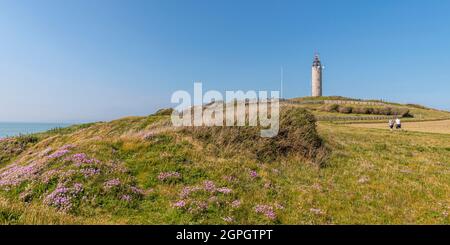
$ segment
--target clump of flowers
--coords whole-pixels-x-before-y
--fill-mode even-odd
[[[120,185],[121,183],[121,181],[117,178],[109,180],[104,183],[104,188],[108,190],[112,188]]]
[[[130,189],[134,194],[142,195],[143,196],[147,194],[147,192],[137,187],[133,186],[131,186]]]
[[[76,194],[77,194],[83,191],[83,185],[80,183],[75,183],[73,187],[75,195]]]
[[[185,187],[184,187],[180,194],[181,199],[182,198],[185,198],[189,196],[192,192],[195,192],[201,190],[201,188],[196,186],[192,187],[187,186]]]
[[[205,191],[214,192],[216,189],[216,187],[213,181],[206,180],[203,184],[204,188]]]
[[[59,158],[65,155],[70,152],[70,148],[71,150],[74,146],[70,144],[66,144],[68,145],[65,145],[60,148],[53,153],[47,156],[47,158],[52,159]]]
[[[64,212],[69,212],[73,207],[73,199],[77,198],[78,195],[82,192],[83,188],[82,184],[78,183],[77,183],[71,188],[69,188],[62,185],[58,185],[54,191],[47,195],[44,199],[44,204],[54,207],[59,211]]]
[[[93,176],[96,175],[100,174],[100,169],[94,168],[88,168],[84,169],[81,169],[80,172],[81,173],[83,174],[85,178],[88,178]]]
[[[232,192],[232,189],[226,187],[223,187],[215,189],[218,190],[216,191],[224,194],[228,194]]]
[[[258,205],[255,207],[255,211],[256,213],[264,215],[266,217],[271,220],[275,220],[276,218],[277,217],[273,207],[268,205]]]
[[[43,174],[42,173],[41,179],[42,183],[48,184],[50,181],[52,179],[56,177],[60,174],[60,171],[57,169],[53,169],[48,171]]]
[[[58,150],[51,154],[47,156],[49,159],[53,159],[62,157],[63,156],[69,152],[69,150],[67,149],[61,149],[59,150]]]
[[[230,223],[232,223],[234,221],[233,217],[228,216],[223,218],[222,218],[225,222]]]
[[[100,161],[94,158],[90,158],[84,153],[77,153],[65,159],[68,161],[72,161],[75,165],[76,166],[80,166],[83,164],[96,164],[100,163]]]
[[[237,208],[240,207],[241,203],[241,201],[239,200],[234,200],[231,204],[231,205],[233,208]]]
[[[186,202],[183,200],[182,200],[175,202],[173,205],[173,207],[178,208],[184,208],[186,206]]]
[[[188,210],[191,213],[200,213],[206,211],[208,207],[208,203],[204,201],[192,201]]]
[[[20,165],[16,163],[11,164],[3,169],[0,173],[0,187],[5,187],[10,188],[18,185],[25,181],[32,180],[36,179],[38,175],[37,174],[43,167],[42,161],[34,161],[26,165]]]
[[[176,171],[172,172],[163,172],[159,173],[158,178],[161,181],[165,181],[169,179],[179,179],[181,178],[181,174],[179,172],[175,172]]]
[[[276,209],[283,210],[284,208],[284,206],[278,203],[276,203],[275,206]]]
[[[130,195],[126,194],[125,194],[121,196],[121,200],[127,202],[131,202],[132,198]]]
[[[258,177],[258,173],[254,170],[250,170],[249,174],[252,179],[253,177],[253,179]]]

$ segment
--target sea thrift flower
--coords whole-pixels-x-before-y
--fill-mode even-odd
[[[44,203],[50,206],[52,206],[56,208],[60,211],[67,212],[72,208],[71,196],[70,189],[63,186],[58,186],[55,190],[44,198]]]
[[[228,216],[223,218],[222,218],[225,222],[230,223],[232,223],[234,221],[233,217]]]
[[[140,195],[145,195],[146,193],[145,191],[137,187],[133,186],[131,186],[130,189],[133,193]]]
[[[53,159],[58,158],[63,156],[69,152],[69,150],[65,149],[61,149],[59,150],[58,150],[55,152],[47,156],[49,159]]]
[[[128,202],[130,202],[132,199],[133,198],[129,195],[126,194],[121,196],[121,200]]]
[[[250,174],[249,172],[251,178],[257,178],[258,177],[258,173],[254,170],[250,170]]]
[[[181,174],[177,172],[161,172],[160,174],[159,172],[158,178],[160,181],[164,181],[168,179],[177,179],[181,178]]]
[[[50,170],[44,173],[41,178],[42,182],[43,183],[47,184],[51,181],[50,180],[56,177],[60,174],[60,171],[57,169],[53,169],[51,170]]]
[[[180,194],[181,199],[182,198],[185,198],[189,196],[190,194],[191,193],[201,190],[201,188],[196,186],[192,187],[186,186],[188,187],[184,187]]]
[[[284,206],[280,204],[276,203],[275,206],[276,209],[283,210],[284,208]]]
[[[182,200],[179,201],[173,204],[174,207],[178,208],[182,208],[186,206],[186,202]]]
[[[241,203],[241,201],[239,200],[234,200],[231,204],[231,205],[233,208],[237,208],[240,207]]]
[[[70,157],[66,158],[67,161],[73,161],[76,166],[80,166],[83,164],[96,164],[100,163],[100,161],[94,158],[90,158],[84,153],[78,153],[76,154],[75,154]]]
[[[26,165],[20,165],[16,163],[11,164],[1,170],[0,171],[0,187],[8,187],[16,186],[20,184],[25,181],[33,180],[37,179],[39,171],[41,171],[44,166],[42,161],[34,161]]]
[[[255,212],[259,214],[263,214],[265,216],[269,219],[271,220],[275,220],[276,219],[276,215],[272,206],[266,205],[257,205],[255,208]]]
[[[204,181],[204,189],[205,191],[214,192],[216,189],[214,182],[212,181],[206,180],[208,181]]]
[[[208,203],[203,201],[193,201],[190,206],[188,210],[191,213],[200,213],[204,211],[208,208]]]
[[[100,174],[100,170],[95,168],[88,168],[79,170],[84,176],[86,178],[92,177],[92,176]]]
[[[117,186],[121,184],[120,180],[117,178],[109,180],[104,183],[104,188],[106,189],[110,189]]]
[[[76,194],[80,193],[83,189],[83,185],[80,183],[75,183],[73,189],[74,189],[74,193]]]
[[[222,188],[217,188],[217,191],[221,193],[228,194],[232,192],[232,189],[225,187],[220,187]]]

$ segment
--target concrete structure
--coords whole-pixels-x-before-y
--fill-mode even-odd
[[[323,67],[321,64],[319,56],[316,54],[314,58],[313,64],[312,67],[312,96],[315,97],[322,96],[322,71]]]

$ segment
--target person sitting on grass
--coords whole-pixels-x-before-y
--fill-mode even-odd
[[[396,118],[395,122],[396,126],[396,129],[401,129],[401,122],[399,118]]]
[[[392,119],[390,119],[388,123],[389,125],[390,130],[393,130],[394,124],[394,120]]]

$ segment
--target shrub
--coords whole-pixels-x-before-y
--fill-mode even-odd
[[[352,109],[352,113],[359,114],[370,114],[369,112],[369,108],[363,107],[355,107]]]
[[[410,116],[409,111],[409,109],[407,108],[392,108],[391,111],[391,115],[395,115],[399,116],[406,117]]]
[[[381,108],[374,108],[373,107],[372,112],[371,114],[378,115],[380,115],[381,111]]]
[[[271,138],[264,138],[260,136],[261,127],[236,126],[232,127],[188,127],[184,129],[185,133],[191,134],[196,138],[202,141],[214,152],[225,157],[230,157],[238,155],[246,155],[259,161],[269,162],[281,157],[289,155],[298,156],[322,166],[323,166],[328,155],[328,151],[324,145],[316,130],[315,119],[313,115],[305,109],[299,108],[291,108],[280,111],[280,125],[278,135]]]
[[[391,108],[389,107],[381,107],[383,108],[379,108],[379,113],[377,114],[382,115],[391,115]]]
[[[345,106],[341,106],[338,108],[338,112],[340,113],[344,113],[347,114],[352,113],[352,109],[354,108],[346,106]]]
[[[331,112],[337,112],[339,108],[339,105],[335,104],[328,104],[323,106],[320,108],[324,111]]]

